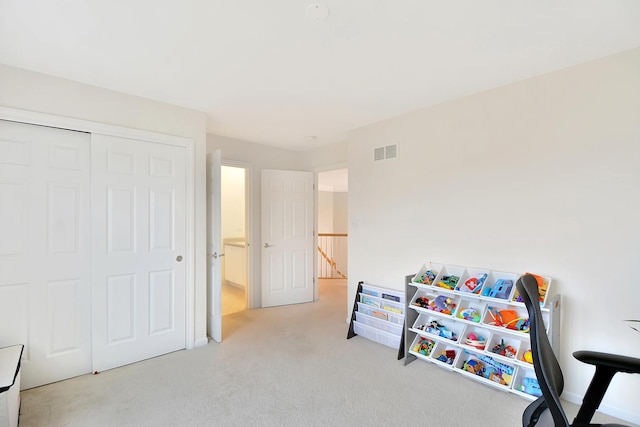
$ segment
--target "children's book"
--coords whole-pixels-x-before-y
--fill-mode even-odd
[[[365,304],[376,307],[381,308],[381,303],[378,301],[365,295],[361,295],[361,301],[364,305]]]

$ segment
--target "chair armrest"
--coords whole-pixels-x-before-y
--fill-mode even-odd
[[[591,351],[577,351],[573,353],[574,357],[584,363],[600,366],[612,369],[619,372],[630,373],[640,373],[640,358],[631,357]]]

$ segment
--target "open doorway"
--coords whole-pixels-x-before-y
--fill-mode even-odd
[[[235,165],[221,165],[221,251],[224,255],[221,265],[221,310],[222,316],[246,310],[248,295],[248,245],[247,214],[248,210],[247,199],[248,169]]]
[[[348,206],[347,202],[348,190],[348,169],[341,169],[319,172],[318,178],[318,281],[321,292],[323,287],[333,285],[346,286],[348,275]]]

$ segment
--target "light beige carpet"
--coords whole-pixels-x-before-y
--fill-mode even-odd
[[[441,427],[462,426],[521,426],[521,415],[528,402],[519,397],[475,382],[431,364],[416,361],[405,367],[396,358],[396,351],[360,337],[346,340],[346,285],[344,281],[327,281],[320,285],[320,301],[308,304],[243,311],[224,318],[224,341],[188,351],[182,351],[93,375],[87,375],[22,392],[21,427],[44,426],[399,426],[425,425]],[[569,413],[575,414],[575,405],[568,404]]]

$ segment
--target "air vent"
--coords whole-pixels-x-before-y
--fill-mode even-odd
[[[394,145],[390,145],[385,147],[385,157],[386,159],[395,158],[397,157],[397,146],[395,143]]]
[[[396,144],[383,147],[379,147],[374,149],[374,161],[396,158],[398,155],[397,143]]]

